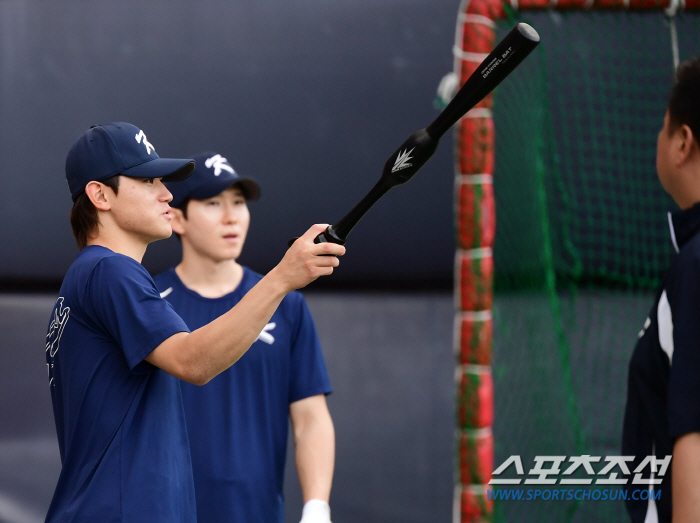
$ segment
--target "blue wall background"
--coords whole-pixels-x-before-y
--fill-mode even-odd
[[[192,1],[90,0],[0,1],[0,224],[0,283],[6,287],[59,282],[77,253],[67,217],[71,204],[63,169],[67,150],[91,124],[121,120],[140,125],[161,156],[185,157],[202,150],[217,150],[240,172],[260,180],[264,198],[252,205],[253,223],[242,261],[264,273],[282,257],[289,238],[303,233],[312,223],[335,223],[375,184],[389,155],[413,132],[428,125],[439,112],[431,104],[441,77],[452,69],[452,49],[458,1],[412,0],[210,0]],[[433,160],[408,184],[389,192],[353,231],[342,269],[327,285],[407,284],[450,285],[453,251],[452,200],[452,139],[447,135]],[[143,264],[154,273],[176,262],[178,242],[173,238],[150,247]]]

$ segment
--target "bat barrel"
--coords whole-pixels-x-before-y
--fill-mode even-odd
[[[468,111],[481,101],[519,65],[540,42],[540,38],[536,30],[527,24],[519,22],[481,63],[444,110],[426,129],[433,138],[438,139]]]

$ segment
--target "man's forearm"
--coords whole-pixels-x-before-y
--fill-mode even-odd
[[[342,246],[328,243],[316,244],[312,241],[319,232],[325,230],[324,225],[315,225],[292,245],[279,264],[251,289],[235,307],[212,322],[190,333],[178,333],[165,340],[146,357],[146,361],[187,382],[202,385],[234,364],[248,349],[256,339],[287,293],[304,286],[321,276],[331,274],[338,263],[338,257],[346,251]]]
[[[335,436],[333,423],[325,401],[325,396],[319,395],[294,403],[290,407],[294,432],[296,465],[304,502],[314,499],[318,499],[328,502],[330,495],[334,468],[335,452]]]
[[[271,317],[288,291],[273,277],[262,280],[246,294],[236,306],[210,323],[188,334],[184,333],[177,334],[166,340],[145,359],[151,363],[185,381],[198,385],[202,385],[231,366],[248,350]]]
[[[274,278],[266,276],[242,298],[236,306],[218,318],[187,336],[185,349],[188,359],[185,364],[200,374],[203,382],[207,381],[232,366],[250,348],[289,290],[285,288]]]

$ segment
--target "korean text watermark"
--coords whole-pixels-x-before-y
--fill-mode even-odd
[[[661,484],[670,464],[672,456],[668,455],[660,459],[656,456],[646,456],[632,471],[628,465],[635,460],[635,456],[594,456],[588,455],[568,456],[534,456],[534,466],[529,471],[526,479],[520,455],[512,455],[494,471],[488,485],[518,485],[522,484],[541,485],[593,485],[645,485],[649,487]],[[509,472],[507,477],[503,477],[511,466],[516,470]],[[604,490],[594,489],[597,493]],[[599,470],[593,467],[595,463]],[[568,466],[563,466],[566,461]],[[646,470],[647,476],[643,477]]]

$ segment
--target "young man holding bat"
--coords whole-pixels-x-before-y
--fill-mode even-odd
[[[342,255],[345,249],[338,245],[313,243],[313,238],[326,227],[316,224],[288,250],[283,259],[234,307],[215,320],[193,331],[160,296],[152,279],[140,263],[149,242],[171,236],[171,194],[162,182],[181,180],[192,174],[193,160],[160,159],[142,129],[120,122],[91,127],[71,148],[66,161],[66,176],[74,203],[70,220],[81,252],[65,276],[48,329],[46,348],[47,362],[62,468],[46,522],[94,523],[98,522],[189,523],[197,521],[193,474],[179,379],[201,386],[234,364],[250,347],[287,294],[334,270],[339,260],[326,254]]]
[[[324,397],[331,389],[311,314],[301,293],[293,292],[285,297],[250,349],[238,363],[201,388],[181,383],[193,464],[198,520],[209,523],[284,523],[283,483],[289,418],[292,425],[296,451],[296,463],[305,504],[301,523],[330,523],[329,499],[334,465],[334,428]],[[216,319],[244,298],[263,277],[237,262],[246,240],[250,218],[247,202],[259,199],[259,187],[255,181],[238,175],[226,159],[217,153],[195,154],[196,167],[191,177],[182,182],[167,184],[173,195],[172,227],[182,243],[182,259],[179,265],[154,278],[159,291],[192,329]]]
[[[658,135],[656,164],[658,177],[663,187],[680,207],[680,211],[669,213],[671,239],[677,254],[664,278],[649,316],[643,326],[629,366],[628,393],[623,432],[623,454],[635,457],[629,468],[633,473],[640,466],[648,479],[641,484],[628,480],[627,508],[633,523],[655,522],[692,523],[700,521],[700,56],[680,65],[677,70],[662,128]],[[632,490],[652,487],[657,493],[648,500],[633,499]],[[643,465],[646,456],[656,456],[657,463],[651,465],[652,477]]]

